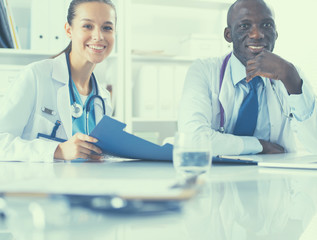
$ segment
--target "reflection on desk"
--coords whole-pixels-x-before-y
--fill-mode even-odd
[[[283,174],[274,174],[274,172],[264,172],[255,166],[213,166],[209,174],[206,178],[206,183],[201,193],[186,203],[182,212],[163,215],[139,216],[132,215],[126,216],[110,215],[78,208],[71,208],[61,199],[40,199],[28,198],[10,199],[5,209],[8,216],[7,229],[17,240],[32,239],[84,239],[137,240],[150,239],[157,240],[166,239],[199,240],[220,239],[254,240],[261,239],[291,239],[311,240],[316,239],[316,232],[310,229],[317,229],[315,217],[317,213],[317,174],[305,174],[305,170],[291,175],[286,168]],[[46,164],[10,163],[0,163],[0,180],[1,186],[28,180],[35,181],[53,180],[61,183],[83,179],[106,181],[111,181],[115,179],[129,179],[145,181],[149,179],[172,179],[176,177],[172,164],[167,162],[139,162],[99,163],[78,163],[66,164],[62,163]]]
[[[298,239],[310,222],[313,216],[316,212],[317,188],[313,189],[305,187],[311,185],[304,181],[298,180],[285,179],[238,182],[216,183],[211,183],[208,188],[204,197],[196,198],[188,208],[188,214],[186,214],[186,222],[188,231],[192,239],[199,234],[200,239],[209,239],[208,236],[213,236],[217,239]]]

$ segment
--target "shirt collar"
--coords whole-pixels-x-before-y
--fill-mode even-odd
[[[231,58],[231,75],[232,81],[235,87],[239,82],[246,79],[246,71],[245,67],[236,56],[232,53]],[[265,87],[266,83],[265,80],[261,77],[262,81]]]

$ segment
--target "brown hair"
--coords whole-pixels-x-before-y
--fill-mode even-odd
[[[117,21],[117,17],[116,8],[112,1],[110,0],[72,0],[70,4],[68,9],[67,20],[68,23],[71,27],[74,18],[76,14],[75,14],[77,6],[83,3],[90,2],[99,2],[107,4],[112,7],[115,12],[115,24]],[[69,53],[71,50],[72,42],[70,42],[66,48],[58,54],[52,57],[53,58],[55,58],[60,55],[64,53]]]

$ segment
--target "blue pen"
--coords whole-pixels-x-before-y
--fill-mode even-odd
[[[37,138],[44,138],[55,141],[61,142],[65,142],[67,140],[59,138],[56,137],[56,133],[58,129],[61,124],[61,122],[62,121],[58,120],[55,122],[55,126],[53,128],[51,135],[47,135],[40,133],[38,133]]]
[[[52,131],[51,136],[52,138],[56,138],[56,133],[58,129],[61,124],[61,121],[59,120],[58,119],[55,123],[55,125]]]

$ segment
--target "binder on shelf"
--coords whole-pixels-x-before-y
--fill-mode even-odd
[[[37,0],[32,0],[31,11],[31,50],[51,51],[49,52],[55,51],[57,52],[63,50],[67,45],[69,41],[66,39],[66,35],[64,29],[64,25],[66,21],[66,3],[62,0],[49,1]]]
[[[167,65],[163,66],[158,67],[158,105],[159,109],[158,113],[159,115],[159,119],[169,119],[173,118],[174,108],[173,104],[174,100],[174,83],[173,74],[174,70],[172,66],[168,66]]]
[[[0,48],[17,48],[19,47],[18,43],[18,39],[17,35],[16,30],[11,12],[7,2],[7,0],[0,0]]]
[[[140,72],[135,91],[135,108],[137,117],[150,118],[158,118],[158,92],[157,88],[158,84],[158,68],[154,65],[144,65],[140,70]]]
[[[48,33],[50,29],[49,24],[49,14],[47,1],[39,0],[32,0],[31,7],[31,49],[34,50],[48,50]]]
[[[181,98],[183,90],[184,83],[186,76],[188,68],[187,66],[176,66],[174,70],[174,118],[177,119],[178,117],[178,111],[179,105]]]
[[[14,19],[12,12],[12,11],[9,4],[8,5],[8,0],[3,0],[3,2],[5,6],[7,14],[7,18],[8,20],[9,26],[11,37],[13,44],[14,48],[19,49],[20,49],[20,44],[19,37],[17,31],[17,30]]]
[[[177,117],[178,107],[188,67],[186,66],[172,66],[159,64],[155,65],[145,65],[141,67],[139,76],[135,85],[134,96],[134,116],[140,118],[157,119],[161,120],[168,119],[176,119]]]
[[[52,51],[61,51],[66,48],[70,40],[66,37],[66,32],[65,34],[64,26],[67,20],[66,19],[67,11],[69,2],[71,1],[67,0],[55,0],[53,1],[48,1],[49,3],[49,23],[51,28],[49,32],[49,49]]]
[[[10,27],[7,19],[7,15],[6,8],[5,8],[3,0],[0,0],[0,39],[0,48],[13,48],[13,44],[10,32]]]

